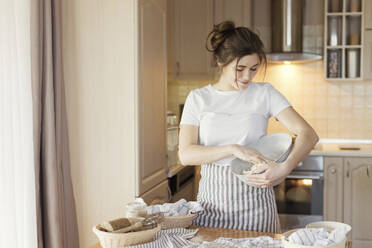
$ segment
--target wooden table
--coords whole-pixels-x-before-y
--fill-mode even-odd
[[[280,238],[282,234],[266,233],[250,231],[246,231],[230,229],[216,228],[209,227],[205,227],[191,226],[190,229],[193,229],[198,228],[199,230],[195,236],[195,238],[199,238],[203,240],[204,241],[212,241],[216,239],[221,237],[232,238],[245,238],[252,237],[265,236],[269,236],[275,238]]]
[[[198,240],[208,241],[212,241],[220,237],[233,238],[245,238],[252,237],[265,236],[269,236],[275,238],[280,238],[282,234],[265,233],[250,231],[246,231],[230,229],[215,228],[205,227],[191,226],[190,229],[200,228],[199,229],[199,230],[193,239]],[[99,244],[99,243],[92,246],[89,248],[102,248]]]

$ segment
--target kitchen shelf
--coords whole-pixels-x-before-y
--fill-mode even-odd
[[[360,45],[346,45],[343,47],[348,48],[362,48],[362,46]]]
[[[361,80],[363,77],[363,35],[364,26],[363,28],[364,19],[363,8],[364,0],[325,0],[325,43],[324,47],[325,69],[325,79],[333,81],[350,81]]]
[[[362,14],[362,12],[345,12],[345,15],[348,16],[361,16]]]
[[[333,46],[327,45],[326,48],[333,49],[342,48],[345,47],[340,45],[338,46]]]
[[[326,16],[343,16],[343,13],[338,13],[340,12],[336,13],[327,13]]]

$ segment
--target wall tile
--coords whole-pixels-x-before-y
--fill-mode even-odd
[[[359,108],[364,109],[365,107],[365,100],[364,96],[355,96],[354,95],[353,100],[352,106],[355,108]]]
[[[372,109],[372,97],[367,97],[366,100],[366,106],[368,109]]]
[[[352,85],[349,83],[343,82],[339,82],[341,83],[340,94],[342,96],[351,96],[352,94]]]
[[[354,86],[353,84],[353,96],[364,96],[365,94],[365,87],[364,82],[358,82],[357,84],[356,82]]]
[[[331,96],[339,96],[340,94],[340,85],[339,85],[336,83],[329,83],[328,86],[328,95]]]

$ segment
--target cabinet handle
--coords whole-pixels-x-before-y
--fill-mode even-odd
[[[351,162],[347,161],[347,170],[346,175],[348,179],[350,175],[350,163]]]
[[[168,189],[168,201],[169,203],[172,199],[172,193],[170,188],[168,184],[167,191]]]
[[[180,63],[178,62],[176,62],[176,75],[179,76],[180,72]]]
[[[366,173],[367,171],[367,176],[370,177],[369,170],[369,166],[367,166],[366,171],[367,169]]]
[[[334,168],[332,168],[331,171],[332,174],[335,174],[337,170]]]

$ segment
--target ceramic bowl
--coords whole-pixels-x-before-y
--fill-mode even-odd
[[[352,229],[350,225],[344,223],[331,221],[320,221],[318,222],[313,222],[306,225],[306,228],[323,228],[330,232],[331,231],[337,228],[343,228],[347,230],[347,232],[348,234],[351,230]]]
[[[289,134],[283,133],[274,133],[276,134],[271,134],[263,136],[256,144],[251,145],[251,147],[257,150],[264,156],[276,162],[283,162],[288,156],[291,150],[292,146],[292,138]],[[244,161],[238,158],[236,158],[231,161],[231,167],[232,173],[236,175],[240,180],[247,184],[253,186],[257,186],[250,183],[246,180],[246,175],[243,174],[243,170],[244,171],[250,170],[254,163]],[[283,180],[281,180],[274,183],[274,186],[280,183]]]

